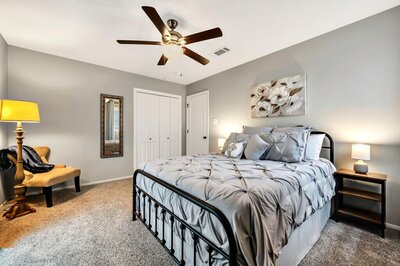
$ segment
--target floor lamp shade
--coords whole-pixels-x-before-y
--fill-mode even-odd
[[[40,122],[40,118],[38,104],[34,102],[24,101],[12,100],[8,100],[2,99],[4,100],[0,100],[0,121],[7,122],[21,122],[36,123]]]

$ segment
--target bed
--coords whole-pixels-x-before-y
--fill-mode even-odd
[[[286,163],[273,161],[233,159],[217,154],[186,156],[148,162],[135,171],[133,178],[133,220],[140,219],[169,253],[178,265],[297,265],[317,240],[331,213],[331,200],[335,193],[333,141],[329,135],[323,132],[315,131],[310,134],[325,134],[328,142],[322,148],[328,151],[329,160],[322,158],[318,160],[296,163]]]

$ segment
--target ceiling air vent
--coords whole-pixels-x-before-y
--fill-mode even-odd
[[[215,55],[220,56],[225,53],[230,51],[230,49],[226,47],[221,48],[219,49],[214,52]]]

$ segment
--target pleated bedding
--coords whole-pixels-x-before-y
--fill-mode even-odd
[[[228,158],[222,155],[209,154],[201,155],[182,156],[168,159],[161,159],[143,164],[139,168],[207,202],[221,210],[228,219],[234,232],[238,249],[238,255],[237,260],[240,265],[273,265],[294,229],[299,226],[313,213],[324,206],[334,195],[335,184],[333,174],[336,169],[330,161],[322,158],[318,160],[296,163],[288,163],[264,160],[248,160]],[[178,216],[183,219],[218,246],[224,248],[228,253],[228,242],[222,226],[216,218],[195,205],[149,179],[139,175],[137,179],[137,185],[151,195]],[[199,245],[198,250],[203,263],[207,263],[207,254],[203,245]],[[223,265],[227,263],[222,256],[215,255],[213,259],[213,265]],[[181,237],[176,223],[175,233]],[[192,239],[184,237],[185,241],[189,243]]]

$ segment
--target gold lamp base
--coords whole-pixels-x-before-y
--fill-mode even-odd
[[[18,184],[14,186],[14,188],[16,195],[16,199],[15,197],[16,202],[10,207],[10,209],[3,214],[8,220],[12,220],[12,219],[32,213],[36,212],[36,210],[29,205],[25,203],[25,200],[26,186],[22,184]]]

